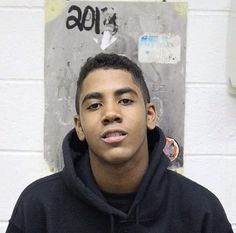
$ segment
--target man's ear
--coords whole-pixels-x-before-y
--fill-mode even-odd
[[[155,105],[152,103],[147,103],[146,106],[147,122],[147,128],[151,130],[155,128],[157,119],[157,114]]]
[[[77,135],[80,141],[84,141],[85,140],[85,136],[82,128],[80,119],[79,115],[76,115],[74,118],[74,122]]]

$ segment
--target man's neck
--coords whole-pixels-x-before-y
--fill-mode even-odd
[[[90,162],[92,171],[95,179],[97,183],[101,190],[110,193],[127,193],[136,192],[147,170],[149,161],[148,150],[142,155],[137,157],[135,161],[128,161],[124,164],[113,164],[113,165],[103,162],[94,156],[90,156]]]

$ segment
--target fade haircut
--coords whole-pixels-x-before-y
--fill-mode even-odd
[[[88,58],[84,65],[81,68],[79,76],[77,83],[77,87],[75,101],[75,105],[77,114],[79,114],[79,99],[82,87],[83,82],[90,72],[91,72],[98,69],[105,69],[103,70],[112,69],[116,69],[123,70],[129,72],[132,76],[133,81],[138,85],[142,92],[143,98],[145,103],[150,103],[150,94],[143,76],[143,74],[141,70],[136,63],[135,63],[125,56],[120,55],[112,53],[111,54],[101,53],[93,57]]]

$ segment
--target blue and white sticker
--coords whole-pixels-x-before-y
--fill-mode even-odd
[[[144,63],[150,63],[171,64],[176,64],[180,61],[181,57],[181,40],[180,36],[176,35],[167,34],[153,35],[148,35],[146,34],[139,37],[138,50],[138,56],[139,62]]]

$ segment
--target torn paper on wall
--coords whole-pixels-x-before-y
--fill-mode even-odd
[[[150,35],[146,34],[139,37],[138,48],[138,56],[139,62],[148,63],[172,64],[176,64],[180,61],[181,57],[181,38],[177,35],[166,34],[154,35]]]

